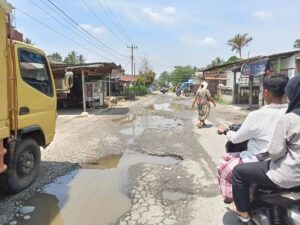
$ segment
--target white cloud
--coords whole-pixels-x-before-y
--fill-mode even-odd
[[[96,27],[90,24],[80,24],[81,27],[87,31],[93,34],[97,35],[101,35],[106,32],[106,29],[103,27]]]
[[[177,10],[175,7],[166,7],[164,8],[160,11],[156,11],[149,7],[147,7],[142,9],[142,12],[144,16],[154,22],[159,23],[172,23],[175,21]]]
[[[217,43],[217,42],[214,38],[210,37],[206,37],[202,38],[198,37],[187,37],[183,38],[183,40],[185,43],[196,45],[203,45],[201,46],[213,45]]]
[[[258,19],[264,20],[268,20],[272,18],[272,13],[268,11],[255,11],[253,14],[254,17]]]

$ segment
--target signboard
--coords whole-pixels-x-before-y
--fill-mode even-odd
[[[246,64],[243,65],[241,71],[242,76],[257,76],[265,74],[270,68],[269,60],[265,59],[263,60],[262,60]]]

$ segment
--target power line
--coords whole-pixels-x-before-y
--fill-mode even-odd
[[[112,52],[112,53],[109,54],[116,56],[117,58],[118,56],[119,55],[123,57],[128,57],[123,55],[118,52],[117,52],[102,42],[96,37],[81,26],[80,25],[80,24],[73,19],[66,13],[50,0],[46,0],[52,5],[65,16],[73,23],[75,24],[82,30],[91,37],[95,40],[102,46]]]
[[[81,47],[98,55],[104,58],[111,60],[111,58],[109,58],[100,54],[97,52],[91,49],[86,47],[80,43],[70,38],[62,33],[58,31],[46,24],[35,18],[22,10],[18,8],[15,8],[19,11],[25,15],[29,17],[38,23],[44,26],[61,36],[76,44],[77,45],[81,46]]]
[[[61,22],[60,20],[55,17],[47,11],[37,4],[32,0],[27,0],[30,2],[42,11],[48,15],[57,22],[64,27],[69,30],[73,33],[77,35],[81,38],[85,39],[89,44],[96,48],[98,48],[102,50],[103,50],[103,49],[94,44],[94,43],[85,37],[81,35],[81,34],[77,32],[77,30],[75,31],[70,27]],[[51,7],[49,8],[53,10]],[[62,16],[59,14],[58,14],[58,15]],[[56,10],[55,12],[57,13]],[[47,4],[46,6],[48,6]]]
[[[85,5],[92,13],[109,31],[122,43],[126,45],[128,44],[122,40],[107,24],[97,15],[93,9],[89,6],[85,0],[81,0]]]
[[[104,0],[103,1],[106,7],[105,9],[104,5],[100,2],[102,1],[98,0],[98,3],[103,10],[108,16],[108,17],[120,32],[129,42],[134,43],[132,39],[120,23],[114,14],[106,1]],[[107,7],[107,11],[106,9]]]

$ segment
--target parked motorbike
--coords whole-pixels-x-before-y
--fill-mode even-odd
[[[267,187],[259,185],[255,187],[255,190],[251,204],[250,214],[252,219],[248,224],[255,225],[300,225],[300,186],[294,188],[288,189],[284,189],[273,187]],[[234,145],[231,141],[226,143],[226,152],[237,152],[242,151],[247,149],[247,145],[248,141]],[[262,153],[257,156],[259,160],[264,160],[268,158],[268,153]],[[241,125],[235,124],[229,126],[229,130],[237,131]]]

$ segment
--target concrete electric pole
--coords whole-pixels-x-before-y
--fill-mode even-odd
[[[135,68],[134,61],[134,54],[133,53],[134,49],[136,49],[139,47],[132,45],[130,46],[128,46],[126,47],[131,49],[131,75],[135,75],[135,69],[134,66]]]

